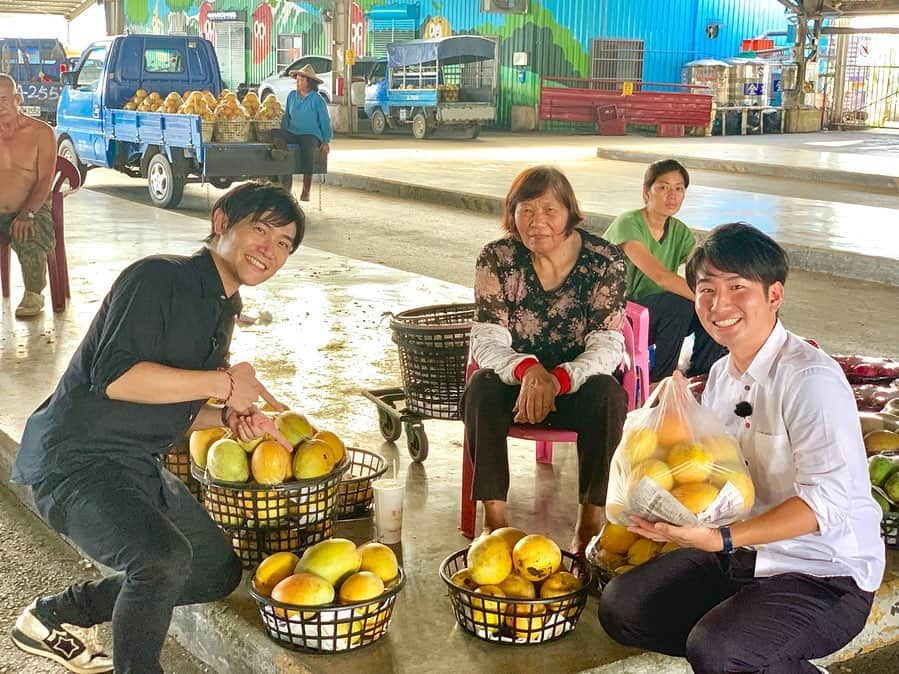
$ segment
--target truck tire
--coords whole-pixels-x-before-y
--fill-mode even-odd
[[[380,109],[375,109],[371,115],[371,125],[372,133],[379,136],[384,133],[387,125],[387,120],[384,112]]]
[[[176,172],[165,154],[161,152],[156,154],[150,159],[147,172],[148,188],[151,201],[156,206],[162,208],[174,208],[178,206],[182,198],[186,182],[185,176]]]
[[[60,156],[69,161],[77,168],[81,176],[81,181],[83,185],[86,175],[87,167],[79,161],[73,142],[67,136],[66,138],[61,139],[58,145],[57,155]]]
[[[422,111],[417,111],[412,118],[412,132],[414,137],[419,140],[427,138],[431,131],[426,114]]]
[[[231,178],[223,177],[212,177],[207,180],[211,185],[219,189],[227,189],[233,184],[233,180]]]

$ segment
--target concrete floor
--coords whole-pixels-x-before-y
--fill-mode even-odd
[[[473,251],[496,236],[496,218],[435,206],[415,205],[415,218],[409,218],[409,203],[327,187],[322,192],[323,211],[310,210],[310,238],[270,284],[244,293],[246,314],[272,313],[272,324],[237,328],[233,345],[235,358],[252,361],[275,394],[334,430],[353,445],[380,452],[406,486],[406,518],[401,555],[410,580],[401,594],[388,638],[356,655],[324,656],[295,655],[272,644],[263,634],[258,615],[241,587],[223,604],[180,609],[172,630],[215,672],[356,672],[490,672],[502,668],[510,672],[577,672],[618,661],[617,671],[684,671],[683,663],[649,656],[620,660],[634,653],[609,642],[595,620],[596,602],[592,597],[575,633],[556,643],[532,648],[498,647],[474,639],[456,627],[437,569],[442,558],[468,544],[457,532],[460,475],[461,423],[430,420],[425,423],[432,450],[425,464],[412,464],[403,446],[383,442],[377,430],[373,406],[358,395],[358,390],[399,384],[395,353],[384,312],[439,302],[468,301]],[[196,249],[209,227],[201,216],[219,191],[189,186],[185,215],[149,208],[141,183],[100,171],[90,174],[88,188],[67,200],[69,260],[74,302],[65,312],[22,323],[11,318],[20,278],[14,269],[14,298],[0,304],[0,431],[18,438],[25,418],[52,388],[114,277],[131,259],[161,251],[188,253]],[[896,356],[895,327],[899,322],[895,287],[808,274],[794,279],[797,294],[820,308],[814,319],[800,304],[792,319],[825,343],[868,346],[872,353]],[[559,447],[552,467],[533,462],[533,444],[515,442],[511,448],[514,457],[510,512],[513,523],[529,531],[546,533],[563,544],[569,536],[574,507],[576,465],[572,448]],[[896,580],[884,590],[876,618],[877,628],[849,650],[880,645],[899,636],[899,620],[890,616]],[[369,521],[338,526],[337,533],[361,541],[372,536]],[[0,464],[9,460],[9,451],[0,454]]]

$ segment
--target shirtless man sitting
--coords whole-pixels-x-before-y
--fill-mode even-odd
[[[54,247],[54,229],[49,198],[56,162],[56,144],[52,128],[44,122],[24,115],[19,109],[22,99],[14,79],[9,75],[0,73],[0,190],[0,237],[9,238],[22,268],[25,290],[23,298],[15,313],[17,318],[36,316],[41,313],[44,301],[42,293],[46,283],[47,256]]]

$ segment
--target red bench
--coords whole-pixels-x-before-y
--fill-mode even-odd
[[[591,88],[547,86],[543,83],[538,113],[539,121],[563,121],[595,124],[602,135],[623,135],[626,124],[655,125],[659,136],[684,136],[686,126],[706,127],[711,123],[712,107],[712,95],[703,93],[647,91],[638,91],[626,97],[618,91]]]

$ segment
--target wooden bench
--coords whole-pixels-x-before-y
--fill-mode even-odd
[[[712,95],[703,93],[648,91],[638,91],[626,97],[618,91],[591,88],[548,86],[542,83],[538,117],[539,121],[563,121],[596,124],[601,135],[623,135],[626,124],[637,124],[657,127],[657,135],[667,137],[685,135],[685,127],[691,126],[708,127],[712,118]]]

